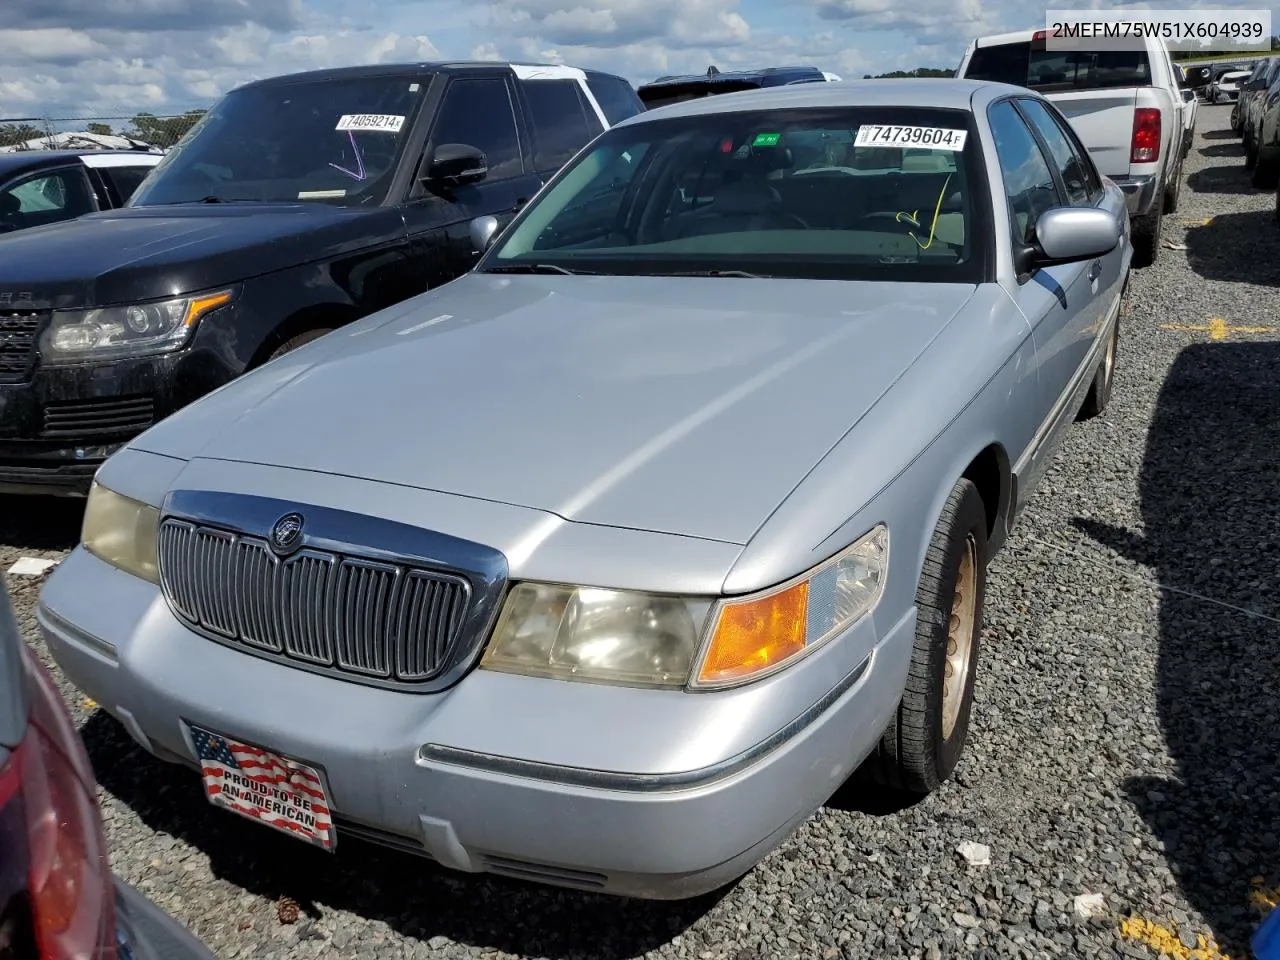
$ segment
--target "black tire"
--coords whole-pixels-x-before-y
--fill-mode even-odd
[[[1278,223],[1280,223],[1280,187],[1278,187],[1276,193],[1275,216]]]
[[[918,619],[910,670],[899,706],[876,749],[863,766],[869,780],[891,790],[918,796],[929,794],[950,777],[962,753],[967,738],[979,652],[986,575],[987,523],[983,501],[972,481],[961,479],[950,493],[929,546],[917,590]],[[954,685],[949,730],[943,708],[952,616],[956,602],[966,603],[957,590],[963,561],[971,565],[971,640],[964,674]]]
[[[1256,162],[1253,169],[1251,181],[1254,187],[1268,190],[1275,189],[1280,181],[1280,165],[1272,160],[1263,161],[1260,157]]]
[[[1244,145],[1245,157],[1244,166],[1247,171],[1252,171],[1256,166],[1258,157],[1256,149],[1253,144],[1251,138],[1246,134],[1244,137]]]
[[[268,362],[286,354],[331,332],[330,328],[324,328],[306,331],[291,338],[278,346],[267,358]]]
[[[1091,387],[1076,417],[1077,422],[1093,419],[1103,413],[1109,402],[1113,389],[1116,357],[1118,352],[1120,317],[1117,316],[1113,331],[1098,367]]]
[[[1163,217],[1162,212],[1158,209],[1154,213],[1132,220],[1131,241],[1134,247],[1133,265],[1139,267],[1149,267],[1158,259],[1162,237]]]

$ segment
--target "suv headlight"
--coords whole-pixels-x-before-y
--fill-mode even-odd
[[[725,598],[672,596],[587,587],[521,582],[511,590],[481,662],[482,668],[526,675],[650,687],[724,688],[756,680],[780,670],[813,651],[869,613],[881,597],[888,568],[888,529],[881,524],[835,556],[785,584],[744,597]]]
[[[45,362],[52,363],[140,356],[172,352],[186,344],[200,319],[208,313],[229,303],[233,298],[233,290],[223,290],[204,295],[131,305],[56,312],[42,339],[41,350]]]
[[[81,540],[86,550],[109,564],[153,583],[159,584],[158,561],[158,531],[160,509],[121,495],[95,481],[91,486],[85,510]]]

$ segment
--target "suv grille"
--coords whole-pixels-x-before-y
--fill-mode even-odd
[[[426,682],[442,672],[458,639],[470,599],[470,584],[463,578],[397,564],[373,561],[307,548],[283,560],[275,554],[265,540],[168,518],[160,528],[159,557],[162,586],[174,611],[194,628],[224,642],[348,679],[412,684]]]
[[[36,337],[47,315],[45,311],[23,310],[2,310],[0,314],[0,383],[22,383],[31,375],[34,359]]]

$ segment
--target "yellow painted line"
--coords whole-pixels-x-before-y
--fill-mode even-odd
[[[1120,933],[1124,938],[1142,943],[1163,957],[1170,957],[1176,960],[1232,960],[1230,955],[1223,953],[1213,941],[1203,935],[1196,935],[1196,945],[1190,948],[1185,945],[1174,927],[1160,924],[1138,917],[1129,917],[1122,922]]]
[[[1280,332],[1280,327],[1266,326],[1230,325],[1222,317],[1209,318],[1207,325],[1201,325],[1161,324],[1162,329],[1186,331],[1208,332],[1212,340],[1219,341],[1227,339],[1228,335],[1233,333],[1248,334],[1255,334]]]
[[[1213,221],[1215,217],[1207,217],[1209,218],[1197,219],[1183,219],[1180,221],[1181,225],[1188,226],[1209,226]]]
[[[83,708],[87,710],[93,710],[99,706],[95,700],[85,697],[82,701]]]

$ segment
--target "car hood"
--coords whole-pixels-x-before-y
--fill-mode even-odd
[[[974,293],[973,285],[700,278],[495,276],[474,274],[346,328],[227,386],[148,431],[132,446],[168,456],[214,458],[345,475],[539,509],[573,521],[745,543],[778,504],[886,391]],[[877,469],[872,450],[866,468]]]
[[[229,203],[128,208],[87,215],[79,219],[18,231],[0,238],[0,301],[41,309],[67,309],[118,304],[168,297],[230,284],[314,260],[334,257],[400,236],[405,231],[402,216],[392,208],[353,210],[316,203],[283,204]]]

